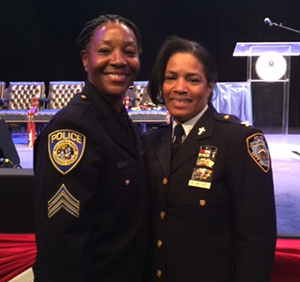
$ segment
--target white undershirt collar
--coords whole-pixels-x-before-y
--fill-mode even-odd
[[[186,138],[193,128],[197,121],[201,118],[208,108],[208,105],[206,105],[201,112],[191,119],[182,124],[183,127],[185,132],[185,136],[183,140]],[[174,129],[177,124],[178,124],[172,117],[172,140],[174,136]]]

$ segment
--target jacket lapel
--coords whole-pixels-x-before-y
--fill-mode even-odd
[[[134,134],[135,141],[136,147],[136,152],[134,151],[131,151],[136,154],[140,157],[142,157],[142,144],[139,131],[138,130],[135,124],[134,125],[132,121],[129,117],[129,125],[131,128]]]
[[[170,172],[171,154],[171,149],[172,151],[171,144],[171,125],[170,125],[160,129],[164,131],[159,136],[159,138],[155,147],[156,149],[156,155],[164,174],[164,175],[169,176]]]
[[[86,81],[86,85],[82,92],[88,97],[92,107],[94,107],[97,113],[101,123],[101,125],[106,133],[117,143],[123,148],[133,154],[137,156],[137,152],[133,150],[128,142],[126,135],[123,129],[117,119],[117,116],[113,109],[104,98],[91,83],[87,82]],[[138,153],[141,157],[141,146],[139,138],[135,129],[134,132],[137,148],[138,146]],[[130,126],[134,126],[131,123]]]
[[[171,173],[181,166],[185,162],[192,157],[198,154],[199,149],[202,141],[211,137],[215,122],[213,118],[214,110],[208,108],[204,115],[199,119],[185,140],[180,147],[176,155],[173,160],[171,168]]]
[[[127,139],[126,135],[123,129],[116,118],[110,117],[112,118],[107,118],[102,120],[101,124],[106,133],[117,143],[126,150],[131,152],[132,153],[136,154],[136,153],[132,151],[128,142]]]

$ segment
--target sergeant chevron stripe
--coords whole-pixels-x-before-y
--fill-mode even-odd
[[[80,201],[75,198],[68,190],[64,184],[60,187],[60,188],[56,193],[48,202],[48,218],[50,218],[62,208],[66,210],[67,212],[76,217],[79,217],[80,205]]]

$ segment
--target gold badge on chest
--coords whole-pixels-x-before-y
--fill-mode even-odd
[[[200,147],[195,167],[194,167],[191,178],[189,181],[188,185],[194,187],[199,188],[210,189],[212,180],[213,170],[217,153],[217,147],[208,145],[203,145],[205,146],[200,146]]]

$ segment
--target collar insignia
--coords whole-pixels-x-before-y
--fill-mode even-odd
[[[86,137],[80,133],[75,131],[66,129],[61,129],[63,130],[58,130],[51,133],[48,137],[48,151],[50,159],[54,167],[61,173],[65,175],[73,169],[74,169],[81,159],[84,153],[85,149]]]
[[[198,129],[199,131],[198,130],[198,135],[200,135],[206,131],[205,127],[202,127]]]

